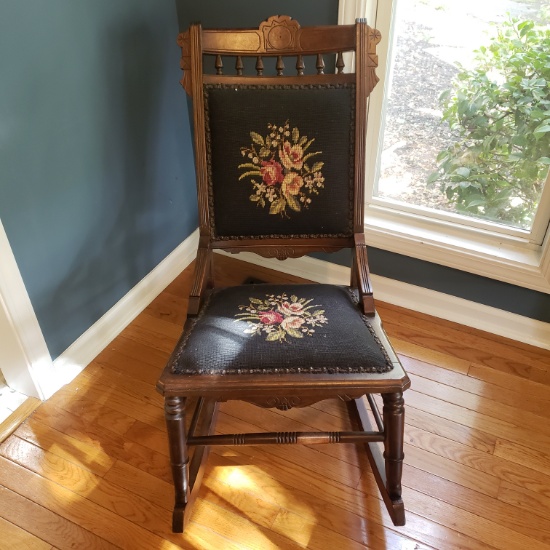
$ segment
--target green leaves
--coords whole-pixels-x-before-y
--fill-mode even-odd
[[[241,174],[238,179],[239,181],[246,177],[251,176],[261,176],[261,172],[257,169],[253,171],[247,171]]]
[[[278,214],[285,211],[286,203],[286,202],[283,196],[279,199],[274,200],[271,204],[269,213],[272,214]]]
[[[550,119],[544,121],[541,125],[537,126],[533,131],[533,132],[537,138],[538,139],[544,135],[542,134],[550,133]]]
[[[496,33],[491,43],[477,50],[474,65],[468,69],[461,67],[452,89],[440,95],[444,119],[458,136],[456,142],[437,156],[438,170],[429,176],[428,184],[439,182],[442,191],[456,206],[459,211],[497,220],[527,228],[531,225],[548,171],[550,152],[550,27],[537,27],[533,21],[510,20],[496,27]]]
[[[302,159],[304,163],[309,159],[314,156],[322,153],[319,151],[317,152],[309,153],[302,158],[304,159]],[[322,164],[324,164],[323,162]]]
[[[303,144],[303,151],[305,152],[315,140],[315,138],[311,138],[308,142],[306,137],[305,144],[304,146]]]
[[[524,37],[524,36],[528,34],[528,32],[534,28],[534,22],[529,20],[518,24],[517,27],[519,31],[520,36]]]
[[[250,134],[251,137],[254,143],[258,144],[256,145],[264,146],[264,137],[259,134],[255,132],[251,131]]]
[[[286,331],[290,336],[291,336],[295,338],[303,338],[303,333],[295,329],[288,327],[287,326]]]
[[[438,171],[434,172],[432,172],[428,177],[427,181],[428,185],[431,185],[435,183],[440,177],[440,172]]]
[[[289,196],[286,196],[286,200],[289,207],[293,210],[297,212],[301,212],[301,207],[295,196],[291,195],[287,195]]]
[[[454,173],[464,178],[468,178],[470,175],[471,171],[469,168],[465,167],[460,167],[456,169]]]

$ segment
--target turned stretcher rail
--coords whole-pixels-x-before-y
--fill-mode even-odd
[[[231,434],[204,436],[195,436],[189,437],[187,441],[188,445],[210,445],[214,446],[245,445],[284,444],[315,444],[338,443],[351,443],[384,442],[384,432],[356,432],[350,431],[348,432],[276,432]]]

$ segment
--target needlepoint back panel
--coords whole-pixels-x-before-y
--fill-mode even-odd
[[[353,234],[354,117],[355,88],[353,84],[323,85],[223,85],[205,85],[206,136],[209,185],[209,204],[213,234],[220,239],[267,236],[348,237]]]

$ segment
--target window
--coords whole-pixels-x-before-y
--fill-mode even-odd
[[[536,78],[520,82],[532,96],[520,100],[536,121],[528,135],[538,131],[537,139],[526,144],[521,135],[510,133],[511,124],[502,129],[510,116],[489,111],[496,120],[491,120],[476,101],[486,105],[491,98],[479,99],[482,86],[494,93],[501,75],[497,69],[482,80],[483,59],[475,59],[473,49],[480,50],[479,56],[496,64],[491,54],[510,59],[510,51],[500,49],[521,46],[511,42],[483,52],[484,44],[492,44],[486,30],[496,32],[496,22],[501,24],[501,43],[507,32],[517,32],[502,14],[497,1],[479,2],[459,0],[372,0],[340,1],[340,22],[350,23],[358,16],[366,16],[370,25],[378,28],[384,37],[378,48],[380,83],[372,94],[369,107],[368,156],[366,222],[370,245],[542,291],[550,293],[550,247],[548,231],[550,216],[550,184],[546,184],[550,159],[550,104],[545,103],[548,99],[548,83]],[[522,20],[542,23],[549,18],[543,14],[543,1],[518,4],[517,16]],[[493,161],[484,175],[472,151],[496,150]],[[502,185],[521,156],[526,158],[508,189]],[[540,40],[537,28],[528,23],[521,27],[525,39]],[[448,109],[438,98],[446,88],[456,97]],[[457,122],[469,107],[474,112],[463,129]],[[475,75],[483,81],[476,84],[474,100],[467,87]],[[448,119],[455,114],[453,129],[441,121],[444,112]],[[480,183],[493,183],[494,190],[480,189]],[[461,89],[453,88],[453,78],[460,76]],[[484,125],[488,131],[470,131]],[[503,98],[495,98],[499,110]],[[465,68],[457,67],[457,57]],[[528,191],[522,195],[521,184]]]

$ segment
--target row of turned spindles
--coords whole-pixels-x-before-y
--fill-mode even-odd
[[[297,55],[296,65],[295,66],[298,76],[304,76],[305,64],[302,55]],[[317,74],[324,74],[325,63],[322,54],[317,54],[316,59],[316,66]],[[264,69],[263,56],[257,56],[255,66],[256,72],[258,76],[263,76]],[[236,56],[235,67],[237,76],[243,76],[244,65],[241,56]],[[342,52],[338,52],[336,62],[336,66],[338,74],[344,73],[343,72],[345,65],[343,58]],[[223,63],[221,55],[216,55],[215,60],[216,75],[223,75]],[[277,76],[283,76],[283,72],[285,68],[283,60],[283,56],[277,56],[276,66]]]

